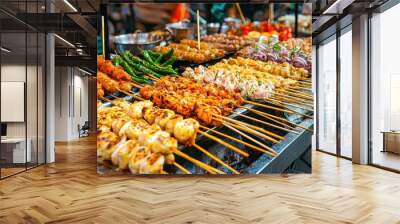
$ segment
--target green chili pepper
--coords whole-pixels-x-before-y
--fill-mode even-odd
[[[148,54],[152,57],[153,61],[157,59],[161,54],[157,52],[149,50],[148,49]]]
[[[142,52],[142,54],[145,60],[147,60],[149,63],[154,64],[155,64],[155,63],[147,50],[146,50]]]
[[[156,63],[160,63],[163,57],[163,55],[162,55],[158,56],[158,57],[155,61]]]
[[[114,64],[116,65],[118,65],[116,64],[121,65],[124,69],[131,77],[136,75],[134,71],[129,64],[125,61],[119,56],[115,56],[114,58],[116,63]]]
[[[166,53],[162,55],[162,59],[167,60],[172,56],[173,56],[174,50],[173,48],[170,48]]]
[[[176,57],[174,56],[171,57],[166,61],[162,64],[160,65],[164,67],[165,66],[171,65],[176,61]]]
[[[148,62],[143,60],[138,57],[134,56],[129,52],[126,54],[128,55],[126,56],[130,58],[130,60],[138,65],[142,65],[149,70],[153,71],[153,73],[171,74],[175,75],[177,74],[172,68],[166,67],[162,67],[155,65],[151,64]],[[144,72],[143,69],[138,69],[136,66],[136,70],[137,69]]]

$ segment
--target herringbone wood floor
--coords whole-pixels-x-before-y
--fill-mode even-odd
[[[96,174],[96,153],[94,139],[86,139],[78,142],[57,145],[57,163],[47,166],[43,166],[11,178],[0,181],[0,223],[166,223],[376,223],[400,223],[400,175],[384,171],[373,167],[353,165],[348,161],[317,152],[313,154],[313,175],[265,176],[251,176],[212,178],[208,177],[136,177],[128,176],[101,177]]]

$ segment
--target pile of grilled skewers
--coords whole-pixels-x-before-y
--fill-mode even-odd
[[[204,171],[211,174],[238,173],[243,172],[232,167],[228,161],[224,161],[209,151],[196,144],[197,137],[201,136],[219,143],[239,157],[247,158],[250,152],[264,153],[273,158],[277,153],[268,145],[278,143],[285,138],[257,125],[252,125],[250,121],[288,133],[300,134],[299,129],[312,131],[286,119],[256,109],[248,104],[290,114],[297,114],[303,117],[311,118],[312,106],[311,84],[309,71],[301,67],[296,67],[288,63],[281,63],[270,61],[265,62],[241,57],[226,59],[207,67],[187,68],[182,77],[176,76],[178,71],[171,66],[177,60],[189,61],[198,64],[221,58],[230,52],[239,50],[255,43],[247,38],[230,35],[219,34],[203,37],[199,49],[196,40],[182,40],[179,44],[173,43],[163,47],[159,46],[152,51],[144,51],[138,58],[127,52],[117,56],[111,61],[98,57],[97,90],[98,99],[109,103],[105,105],[98,100],[98,162],[102,164],[112,164],[119,170],[128,170],[135,174],[166,174],[170,166],[174,166],[183,173],[191,172],[175,161],[175,156],[187,160]],[[181,151],[179,145],[194,148],[212,159],[217,168],[200,161]],[[213,129],[222,126],[247,140],[243,141]],[[222,137],[246,146],[248,150],[244,151],[218,137]],[[245,109],[264,120],[238,113],[238,108]],[[114,94],[121,93],[137,101],[129,102]],[[291,41],[287,45],[294,48],[301,42]],[[232,115],[243,118],[246,122],[233,119]],[[145,86],[149,80],[154,83]],[[139,92],[133,92],[134,88],[138,88]]]
[[[187,68],[183,74],[183,76],[196,80],[202,83],[212,83],[223,88],[230,90],[238,90],[244,98],[254,101],[269,101],[270,103],[277,102],[282,103],[282,100],[288,103],[287,101],[293,102],[295,96],[298,99],[296,103],[304,104],[301,108],[311,110],[312,106],[312,95],[299,91],[297,87],[300,81],[308,77],[308,72],[301,68],[296,68],[286,63],[264,62],[249,59],[239,58],[235,58],[225,59],[218,63],[207,68],[203,66],[195,68]],[[303,106],[309,106],[307,108]]]
[[[212,44],[204,43],[206,42],[201,42],[199,50],[198,47],[197,41],[187,39],[183,39],[180,43],[171,43],[166,46],[159,46],[155,47],[155,51],[164,54],[174,49],[173,55],[180,61],[185,61],[200,64],[216,59],[224,57],[226,53],[226,51],[222,49],[214,48]]]
[[[171,43],[166,46],[159,46],[155,48],[155,51],[162,53],[166,53],[172,49],[175,49],[173,54],[177,60],[190,62],[200,64],[224,57],[228,53],[233,53],[245,47],[255,43],[255,41],[251,39],[246,37],[242,37],[234,35],[220,34],[215,34],[202,37],[200,44],[200,49],[197,41],[193,40],[185,39],[180,41],[180,43]]]
[[[241,106],[244,101],[239,92],[231,91],[212,83],[205,84],[183,77],[173,77],[167,76],[156,81],[154,85],[141,87],[135,84],[125,75],[118,75],[118,66],[108,70],[99,67],[98,89],[104,89],[107,93],[123,92],[127,94],[132,93],[126,89],[122,90],[119,84],[127,82],[140,88],[140,96],[153,102],[143,101],[130,104],[125,101],[113,100],[114,107],[99,109],[98,113],[98,128],[100,132],[98,136],[99,162],[107,161],[109,160],[121,170],[128,169],[133,173],[165,173],[163,164],[174,165],[185,174],[189,172],[174,161],[173,154],[178,155],[200,167],[209,173],[224,173],[177,150],[175,141],[187,146],[192,146],[201,151],[228,170],[233,173],[240,173],[217,157],[206,150],[195,144],[196,134],[200,133],[205,136],[209,137],[244,157],[250,156],[247,153],[211,135],[199,130],[200,126],[204,131],[211,130],[205,126],[218,126],[223,125],[242,134],[250,141],[255,140],[246,134],[250,134],[277,144],[282,138],[261,128],[230,119],[224,116],[231,114],[234,109]],[[256,142],[257,146],[241,141],[248,147],[275,157],[276,152],[266,145]],[[145,132],[144,126],[150,128]],[[287,129],[282,129],[288,131],[295,131]],[[230,137],[218,132],[226,137]]]
[[[253,39],[239,36],[221,33],[219,34],[208,35],[204,37],[202,37],[201,41],[210,44],[215,48],[223,49],[224,50],[228,52],[235,52],[246,46],[256,43]]]

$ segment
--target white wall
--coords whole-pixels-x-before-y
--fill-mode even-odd
[[[75,68],[67,67],[56,67],[55,98],[55,116],[56,124],[55,141],[67,141],[76,139],[79,137],[78,128],[78,124],[83,125],[88,119],[88,78],[82,75],[85,75]]]
[[[32,158],[31,162],[36,162],[36,158],[39,158],[39,163],[44,163],[44,151],[45,144],[44,133],[45,135],[44,126],[45,123],[44,118],[44,82],[42,68],[30,65],[25,68],[25,64],[3,64],[1,67],[1,82],[12,82],[17,81],[26,83],[26,89],[27,93],[26,102],[26,107],[27,120],[24,122],[7,122],[7,138],[25,138],[25,134],[29,140]],[[1,108],[1,110],[8,110],[8,108]],[[11,113],[13,111],[7,111]],[[40,155],[37,157],[37,153]]]

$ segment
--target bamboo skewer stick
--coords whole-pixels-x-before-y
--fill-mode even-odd
[[[297,111],[287,107],[288,106],[290,106],[313,112],[315,112],[311,109],[299,106],[292,104],[282,105],[284,102],[278,101],[278,102],[277,104],[275,99],[275,103],[274,103],[274,99],[269,99],[268,103],[270,103],[275,105],[282,106],[285,108],[287,109],[285,110],[293,111],[293,113],[299,114],[308,118],[312,119],[314,118],[310,115],[305,114],[303,113],[297,112]]]
[[[182,166],[176,162],[174,162],[173,165],[175,166],[185,174],[192,174],[192,173]]]
[[[309,118],[312,119],[312,117],[303,113],[288,109],[283,109],[271,106],[266,105],[259,103],[251,101],[246,100],[243,102],[250,104],[266,108],[275,110],[288,113],[293,114],[298,114]]]
[[[213,115],[226,120],[230,122],[228,123],[235,123],[239,125],[247,126],[248,127],[256,130],[265,134],[266,138],[274,143],[278,143],[279,141],[273,138],[276,138],[280,140],[284,140],[284,137],[268,131],[264,129],[247,123],[232,119],[231,118],[218,115]]]
[[[253,130],[246,126],[242,126],[237,124],[238,123],[232,123],[224,121],[221,120],[222,124],[226,125],[224,124],[230,125],[237,128],[250,134],[254,135],[263,139],[266,139],[265,135],[259,132]],[[275,143],[276,144],[280,142],[278,141],[277,141],[273,143]]]
[[[268,116],[264,115],[266,116],[261,115],[256,112],[252,112],[260,116],[262,116],[262,117],[275,123],[278,124],[282,125],[282,126],[294,131],[295,131],[295,128],[291,126],[290,125],[280,121],[272,117]]]
[[[296,93],[303,94],[306,96],[308,96],[312,97],[314,96],[310,93],[309,93],[302,91],[292,89],[288,89],[286,88],[283,90],[288,91]]]
[[[279,93],[284,94],[286,93],[288,96],[293,97],[298,97],[302,99],[307,100],[313,101],[313,97],[311,96],[305,96],[301,94],[297,93],[290,92],[289,90],[280,90],[281,92]]]
[[[293,96],[297,96],[304,99],[313,100],[313,96],[310,94],[305,93],[300,91],[294,91],[290,89],[287,89],[281,88],[277,90],[279,91],[278,92],[282,93],[283,94],[288,93],[286,94],[291,94]]]
[[[147,74],[147,76],[153,79],[155,80],[153,81],[157,81],[161,79],[151,74]]]
[[[199,53],[201,49],[200,46],[201,48],[200,41],[201,36],[200,29],[200,23],[199,14],[199,10],[197,10],[197,41],[198,49]]]
[[[240,174],[240,172],[239,172],[230,166],[220,159],[203,148],[196,144],[193,144],[193,148],[194,146],[195,148],[203,153],[218,163],[225,167],[229,170],[233,172],[235,174]]]
[[[312,83],[312,81],[311,77],[307,78],[303,78],[296,81],[300,81],[306,83]]]
[[[299,98],[292,96],[280,93],[274,92],[273,95],[276,96],[282,97],[298,101],[306,103],[311,103],[310,100],[306,100],[306,99]]]
[[[103,97],[100,99],[108,102],[112,102],[113,101],[104,97]]]
[[[199,133],[213,140],[238,153],[245,157],[249,157],[249,155],[248,153],[241,150],[236,147],[221,140],[205,132],[198,130]]]
[[[268,154],[272,156],[274,156],[276,155],[272,153],[261,148],[248,143],[241,140],[228,135],[210,128],[200,125],[200,127],[206,130],[208,130],[227,138],[233,140],[246,146],[264,153]],[[274,149],[267,147],[269,146],[264,146],[267,148],[271,150],[273,150]]]
[[[297,127],[299,127],[312,133],[313,133],[313,130],[306,128],[300,125],[282,118],[269,114],[259,111],[249,108],[246,108],[249,110],[261,116],[266,117],[264,116],[269,116],[279,120],[281,120]]]
[[[118,91],[127,95],[128,96],[132,96],[133,98],[134,94],[132,93],[130,93],[123,90],[118,89]]]
[[[298,86],[291,86],[293,87],[288,87],[288,89],[295,89],[295,90],[299,89],[308,91],[312,91],[311,88],[306,88]]]
[[[292,103],[300,105],[307,106],[313,108],[313,104],[309,103],[301,102],[302,101],[297,101],[292,99],[284,98],[277,96],[272,96],[274,97],[270,97],[270,98],[278,100],[284,102],[288,103]]]
[[[144,75],[144,77],[149,79],[153,81],[158,81],[158,79],[155,79],[153,76],[149,75]]]
[[[241,116],[254,121],[259,122],[268,126],[270,126],[287,132],[291,132],[297,134],[301,134],[297,132],[293,130],[292,130],[282,127],[266,122],[249,116],[234,112],[233,113],[239,116]]]
[[[240,131],[228,124],[224,124],[226,127],[239,134],[246,138],[263,147],[267,147],[268,150],[273,154],[274,154],[274,156],[278,155],[278,153],[276,151],[262,143],[251,137],[244,133]]]
[[[182,152],[176,149],[175,151],[174,149],[174,153],[179,156],[189,161],[203,169],[212,174],[226,174],[226,173],[217,169],[202,162],[193,158]]]
[[[239,13],[240,17],[242,21],[242,24],[245,25],[246,23],[246,21],[240,6],[239,3],[235,3],[237,9]]]
[[[287,103],[277,100],[273,98],[269,98],[266,102],[270,103],[274,105],[281,106],[289,110],[291,110],[291,109],[287,107],[289,106],[301,109],[311,111],[309,112],[313,112],[313,109],[308,108],[293,104]]]
[[[135,87],[140,89],[144,86],[136,82],[132,81],[131,81],[132,82],[128,82],[130,83]]]
[[[293,103],[306,106],[313,108],[313,105],[312,104],[296,100],[285,98],[277,96],[274,96],[269,98],[275,99],[280,101],[289,103]]]
[[[297,81],[298,83],[307,84],[307,85],[311,85],[313,84],[309,81],[301,80],[302,81],[298,80]]]

